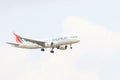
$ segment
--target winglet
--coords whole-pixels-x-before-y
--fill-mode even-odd
[[[17,43],[22,43],[20,36],[18,35],[14,32],[13,33],[13,34],[15,37]]]

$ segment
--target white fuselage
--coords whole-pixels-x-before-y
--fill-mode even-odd
[[[34,43],[29,43],[19,44],[19,46],[15,46],[15,47],[22,48],[31,49],[44,48],[48,48],[57,47],[63,45],[71,45],[75,43],[80,42],[80,39],[76,36],[73,36],[69,37],[64,37],[54,38],[49,40],[45,40],[45,46],[44,47]],[[53,45],[50,44],[53,43]]]

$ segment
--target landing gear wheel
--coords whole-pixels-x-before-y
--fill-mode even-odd
[[[51,48],[53,49],[49,52],[54,53],[54,49],[53,51],[54,47]]]
[[[49,52],[54,53],[54,51],[52,50]]]
[[[43,49],[42,47],[41,51],[45,51],[44,47]]]
[[[70,49],[72,49],[72,45],[70,43]]]

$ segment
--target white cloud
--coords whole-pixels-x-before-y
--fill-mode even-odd
[[[0,47],[0,79],[4,80],[8,80],[8,79],[12,80],[11,77],[15,77],[13,76],[17,74],[16,69],[20,70],[19,69],[19,68],[16,67],[22,67],[18,64],[23,64],[24,65],[27,61],[28,63],[28,60],[27,55],[28,51],[23,49],[17,49],[16,47],[16,49],[7,45],[3,45],[5,46]]]
[[[67,17],[65,20],[65,29],[64,29],[67,34],[69,33],[69,34],[73,33],[71,34],[77,34],[80,38],[81,40],[79,48],[82,49],[82,52],[87,53],[95,53],[99,54],[97,53],[104,55],[108,55],[106,56],[114,54],[115,51],[120,52],[120,32],[113,32],[109,30],[108,31],[105,27],[101,26],[98,26],[95,24],[91,22],[89,22],[79,18],[80,17],[73,16],[71,17]]]
[[[114,52],[120,52],[120,34],[119,32],[117,33],[110,31],[101,26],[98,26],[93,23],[83,20],[78,17],[73,17],[67,17],[64,22],[64,33],[69,34],[77,34],[80,38],[81,42],[75,45],[73,45],[73,49],[71,51],[70,49],[63,51],[55,50],[55,54],[51,54],[47,51],[38,56],[40,57],[40,58],[36,60],[31,59],[30,54],[27,50],[14,48],[6,46],[0,48],[0,65],[1,63],[0,70],[0,75],[1,75],[0,79],[3,80],[41,80],[39,79],[46,80],[89,80],[100,80],[99,77],[99,70],[101,70],[101,65],[88,66],[79,68],[77,63],[76,65],[76,63],[83,54],[94,54],[104,56],[110,56],[114,55]]]

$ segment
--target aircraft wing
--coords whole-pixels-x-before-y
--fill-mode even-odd
[[[41,41],[34,40],[21,37],[24,39],[24,40],[29,42],[34,43],[36,44],[44,47],[45,46],[45,42]]]

